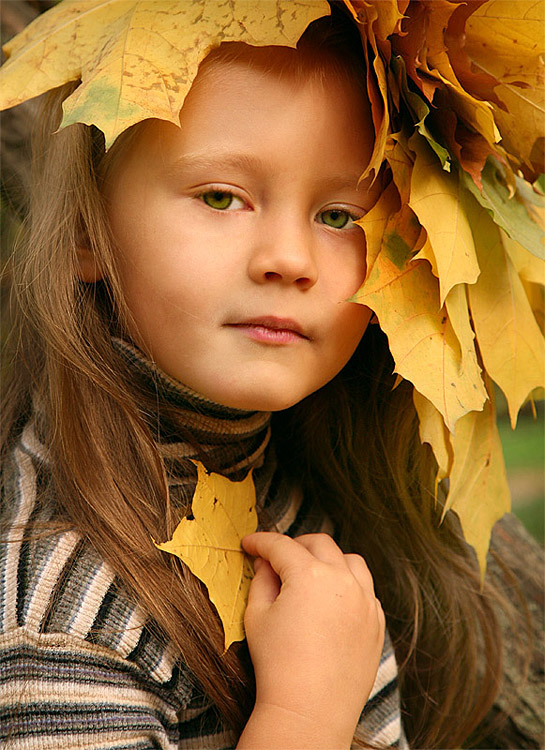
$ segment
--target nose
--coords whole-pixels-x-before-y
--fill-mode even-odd
[[[294,216],[290,217],[285,213],[283,215],[261,227],[259,235],[256,239],[249,263],[249,275],[256,283],[271,283],[294,284],[303,290],[311,288],[316,282],[318,277],[315,242],[311,225]]]

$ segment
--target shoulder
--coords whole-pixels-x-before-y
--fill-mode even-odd
[[[111,569],[99,556],[95,549],[76,531],[61,523],[48,482],[49,471],[47,454],[31,427],[26,427],[10,458],[10,465],[5,467],[4,496],[2,505],[3,531],[0,558],[0,632],[7,632],[19,628],[40,634],[62,633],[113,649],[122,657],[129,656],[142,634],[145,618],[132,603]],[[106,621],[109,626],[107,639],[104,630]]]
[[[25,737],[33,726],[36,739],[28,748],[40,747],[44,739],[69,738],[55,747],[72,747],[75,734],[79,740],[92,729],[109,748],[131,734],[140,739],[133,747],[181,747],[207,734],[213,739],[209,747],[226,747],[230,744],[217,727],[217,716],[190,674],[167,641],[131,597],[126,588],[92,546],[73,529],[39,532],[40,524],[46,528],[54,518],[54,497],[39,503],[40,490],[47,486],[47,456],[31,428],[26,429],[4,468],[5,473],[0,560],[0,738],[6,730]]]

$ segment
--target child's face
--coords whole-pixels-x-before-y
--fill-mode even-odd
[[[238,64],[218,63],[192,90],[181,113],[181,130],[167,122],[153,121],[121,160],[106,188],[111,224],[119,250],[122,288],[138,329],[131,332],[165,372],[214,401],[241,409],[278,410],[291,406],[332,379],[351,357],[372,315],[367,307],[344,301],[358,289],[365,275],[365,244],[363,231],[352,223],[374,203],[367,184],[356,185],[368,161],[374,139],[369,113],[356,88],[330,73],[321,84],[309,79],[300,84]]]

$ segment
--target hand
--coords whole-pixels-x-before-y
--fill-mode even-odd
[[[242,544],[246,552],[254,556],[256,573],[251,585],[245,620],[246,635],[255,672],[257,689],[256,704],[238,747],[267,748],[349,748],[362,709],[370,693],[376,676],[383,644],[385,623],[381,606],[374,594],[372,577],[362,557],[351,554],[345,555],[330,537],[324,534],[310,534],[294,539],[273,532],[259,532],[243,538]]]

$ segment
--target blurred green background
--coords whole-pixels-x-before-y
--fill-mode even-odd
[[[535,418],[530,404],[525,405],[519,416],[516,429],[512,430],[510,424],[504,399],[498,391],[497,395],[498,425],[504,453],[508,480],[512,494],[513,512],[542,546],[545,546],[545,430],[544,405],[543,401],[535,403]]]

